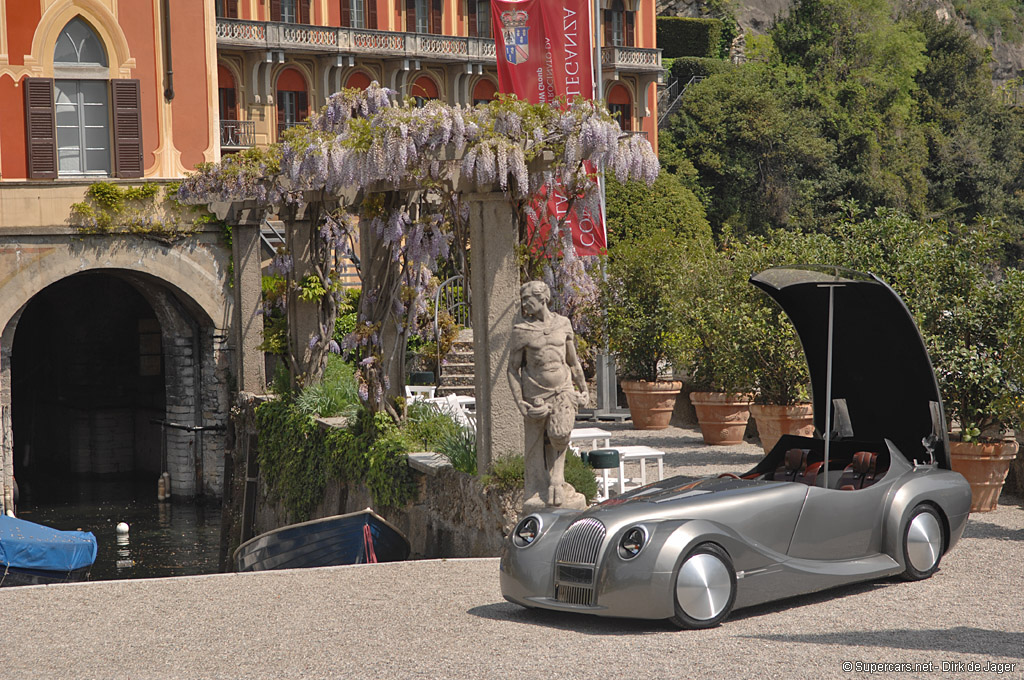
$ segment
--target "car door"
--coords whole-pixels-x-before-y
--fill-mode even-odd
[[[789,557],[822,560],[847,560],[876,554],[881,551],[882,533],[882,520],[887,494],[891,485],[882,483],[857,490],[838,490],[810,486],[788,551]]]

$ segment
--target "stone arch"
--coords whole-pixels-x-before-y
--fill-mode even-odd
[[[44,12],[39,21],[33,39],[31,51],[32,57],[26,57],[26,66],[33,65],[45,75],[52,75],[54,70],[54,47],[58,38],[66,25],[76,17],[80,17],[94,30],[107,51],[110,78],[130,78],[132,70],[136,65],[135,59],[131,56],[127,39],[116,18],[101,0],[66,0],[53,4]]]

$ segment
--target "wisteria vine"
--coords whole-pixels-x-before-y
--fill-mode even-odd
[[[178,196],[185,203],[251,202],[268,215],[276,213],[289,226],[300,210],[312,223],[308,269],[296,275],[295,253],[281,253],[274,264],[287,272],[292,299],[318,303],[318,333],[303,347],[288,346],[292,376],[308,379],[321,375],[329,351],[355,352],[360,364],[361,395],[371,411],[387,411],[397,418],[392,397],[401,395],[405,340],[426,308],[426,292],[432,274],[455,246],[464,250],[469,210],[454,180],[500,189],[513,206],[523,234],[527,223],[552,222],[551,234],[564,234],[564,216],[557,222],[534,197],[557,188],[569,197],[569,209],[597,211],[599,198],[592,168],[613,172],[620,181],[640,180],[653,184],[660,166],[646,138],[624,134],[603,105],[582,99],[551,105],[532,105],[509,96],[471,107],[452,106],[433,100],[420,107],[373,82],[366,90],[346,89],[331,96],[321,111],[312,115],[308,125],[291,129],[281,143],[227,157],[219,163],[202,165],[182,182]],[[596,297],[586,265],[556,238],[549,238],[542,244],[549,254],[561,251],[563,258],[545,259],[545,275],[563,294],[565,312],[585,306]],[[357,325],[339,348],[331,342],[339,298],[341,266],[347,260],[355,262],[363,288]],[[364,257],[355,252],[359,241]]]

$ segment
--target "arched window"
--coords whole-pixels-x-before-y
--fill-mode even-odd
[[[109,175],[111,171],[111,146],[108,81],[94,78],[105,73],[89,73],[94,68],[108,66],[106,52],[98,36],[84,20],[77,16],[67,24],[59,36],[54,49],[56,120],[58,166],[59,175]]]
[[[346,83],[345,87],[350,88],[357,88],[364,91],[371,83],[371,78],[363,72],[359,71],[350,75]]]
[[[474,105],[489,102],[494,99],[497,91],[496,86],[488,79],[484,78],[477,82],[473,89],[472,101]]]
[[[427,101],[439,98],[438,90],[433,80],[425,76],[421,76],[415,80],[411,89],[411,95],[415,98],[417,106],[421,106],[425,105]]]
[[[26,77],[23,82],[26,112],[28,177],[33,179],[52,178],[59,176],[109,176],[113,167],[118,177],[141,177],[143,172],[140,87],[138,79],[109,79],[109,64],[107,52],[99,34],[79,15],[65,25],[54,44],[54,78]]]
[[[623,0],[612,0],[609,9],[604,11],[605,31],[605,46],[634,46],[635,20],[635,13],[626,10]]]
[[[630,94],[627,89],[621,85],[615,85],[610,90],[608,96],[608,109],[617,119],[621,129],[624,131],[632,131],[632,110]]]
[[[309,115],[309,104],[306,81],[301,74],[293,68],[286,68],[279,76],[277,82],[277,105],[278,131],[279,135],[286,129],[299,124],[306,120]]]

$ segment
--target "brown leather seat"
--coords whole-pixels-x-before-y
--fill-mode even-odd
[[[776,469],[773,475],[773,480],[778,481],[795,481],[797,475],[805,471],[807,464],[808,450],[794,448],[786,451],[784,465]]]
[[[851,464],[846,467],[839,481],[838,486],[841,490],[854,490],[866,488],[873,484],[876,479],[877,454],[866,451],[859,451],[854,454]]]
[[[809,486],[814,486],[818,474],[823,464],[821,461],[807,466],[804,470],[799,471],[795,476],[793,481],[805,484]]]

